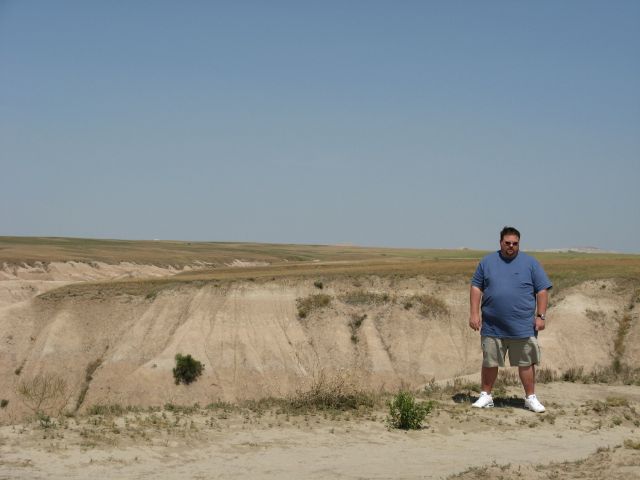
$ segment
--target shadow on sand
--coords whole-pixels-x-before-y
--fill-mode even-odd
[[[512,408],[525,408],[524,403],[524,399],[516,396],[509,397],[493,397],[494,407],[501,408],[509,407]],[[458,393],[452,396],[452,400],[456,403],[471,403],[475,402],[478,398],[478,396],[473,396],[466,393]]]

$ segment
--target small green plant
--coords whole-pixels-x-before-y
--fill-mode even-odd
[[[187,385],[195,381],[202,373],[204,369],[204,365],[189,354],[185,355],[178,353],[175,357],[176,363],[176,367],[172,370],[176,385],[182,383]]]
[[[6,408],[9,402],[7,399],[2,399],[0,402],[0,408]]]
[[[414,397],[410,392],[405,391],[401,391],[388,403],[389,409],[388,423],[391,427],[405,430],[416,429],[420,429],[425,418],[432,410],[434,405],[432,401],[417,403]]]
[[[331,296],[324,294],[316,294],[314,295],[310,295],[306,297],[297,299],[296,304],[298,312],[298,317],[302,319],[307,317],[312,312],[323,308],[328,306],[331,302]]]

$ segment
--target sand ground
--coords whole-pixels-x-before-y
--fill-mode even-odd
[[[43,428],[37,421],[0,427],[0,479],[73,479],[96,478],[139,479],[146,478],[191,479],[244,478],[267,479],[297,478],[382,479],[463,478],[602,478],[625,479],[640,478],[640,387],[554,383],[539,386],[539,394],[548,407],[547,413],[537,415],[523,409],[518,388],[510,386],[502,406],[483,410],[471,409],[468,399],[443,396],[421,430],[407,432],[389,429],[385,422],[386,410],[381,407],[366,411],[341,413],[317,412],[298,414],[271,408],[253,410],[231,406],[199,409],[189,412],[163,409],[115,416],[85,415],[56,421],[55,427]]]

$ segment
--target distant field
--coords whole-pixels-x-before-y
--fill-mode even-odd
[[[100,261],[108,263],[131,262],[145,264],[183,266],[192,265],[198,261],[222,265],[237,259],[248,261],[276,263],[322,261],[343,261],[399,259],[478,258],[485,252],[465,250],[437,250],[378,248],[349,246],[273,244],[222,242],[149,241],[109,240],[49,237],[0,237],[0,263],[18,264],[25,263],[63,261]]]
[[[288,277],[327,277],[347,275],[393,275],[410,276],[421,275],[438,278],[471,277],[479,259],[488,252],[473,250],[404,249],[348,246],[210,242],[105,240],[88,239],[32,237],[0,237],[0,263],[14,264],[61,261],[99,262],[111,263],[128,262],[144,264],[183,266],[203,262],[210,264],[210,268],[180,274],[166,279],[120,281],[121,287],[127,284],[134,290],[149,282],[155,285],[178,282],[251,279],[255,280]],[[567,287],[583,281],[607,278],[626,279],[635,283],[640,279],[640,255],[534,252],[535,257],[540,260],[558,289]],[[255,266],[236,268],[227,266],[236,259],[251,262],[268,262],[269,266]]]

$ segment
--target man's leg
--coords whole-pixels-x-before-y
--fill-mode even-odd
[[[519,366],[519,376],[525,391],[526,396],[533,395],[535,392],[535,365],[531,365],[527,366]]]
[[[484,367],[483,365],[481,372],[481,390],[490,394],[497,377],[498,373],[498,367]]]

